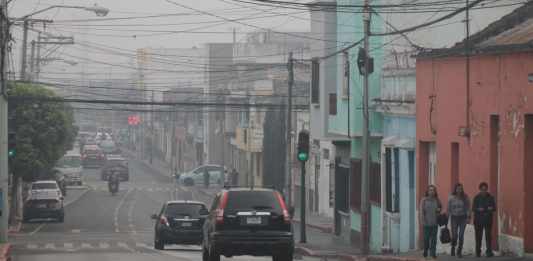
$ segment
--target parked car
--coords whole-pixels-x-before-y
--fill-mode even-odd
[[[223,185],[223,181],[225,178],[225,167],[218,165],[202,165],[192,170],[179,175],[177,175],[178,183],[187,186],[201,185],[205,185],[204,178],[205,180],[205,172],[209,173],[210,184],[218,184]]]
[[[24,204],[23,213],[23,221],[26,222],[36,218],[53,218],[60,222],[64,222],[64,215],[63,196],[59,187],[56,181],[36,181],[31,184],[28,198]]]
[[[205,219],[208,214],[208,210],[204,203],[195,201],[169,201],[164,204],[159,214],[152,215],[152,219],[156,220],[155,227],[155,232],[154,243],[155,249],[163,250],[166,244],[185,244],[198,245],[202,243],[202,229]]]
[[[119,155],[108,155],[107,160],[104,166],[101,171],[101,180],[102,180],[106,181],[110,175],[114,172],[118,172],[120,180],[123,181],[128,181],[129,179],[129,171],[128,162],[126,159]]]
[[[55,169],[59,174],[64,176],[67,185],[76,185],[80,186],[83,184],[82,177],[82,173],[83,169],[82,165],[81,154],[74,150],[72,151],[68,151],[56,164]]]
[[[91,167],[95,167],[97,168],[102,166],[105,164],[106,160],[105,156],[101,149],[96,145],[85,145],[83,149],[82,158],[82,163],[83,167],[87,168]]]
[[[294,251],[293,230],[290,213],[280,193],[274,190],[259,188],[234,188],[222,190],[216,197],[204,225],[203,248],[203,261],[219,261],[222,255],[228,257],[243,255],[262,256],[272,256],[274,261],[292,261]]]

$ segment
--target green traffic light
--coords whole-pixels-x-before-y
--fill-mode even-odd
[[[299,161],[307,161],[308,159],[308,154],[306,153],[301,152],[300,154],[299,152],[297,156]]]
[[[14,157],[15,155],[15,150],[9,150],[8,153],[8,157]]]

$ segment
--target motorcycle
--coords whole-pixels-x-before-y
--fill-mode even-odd
[[[109,188],[109,190],[112,196],[116,195],[116,194],[119,190],[119,183],[118,174],[112,174],[109,178],[108,184]]]

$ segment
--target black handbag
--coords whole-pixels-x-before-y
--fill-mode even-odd
[[[451,242],[451,238],[450,231],[447,227],[448,226],[445,226],[441,228],[440,235],[440,240],[442,244],[447,244]]]

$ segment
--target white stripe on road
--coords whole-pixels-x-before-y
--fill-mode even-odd
[[[74,247],[72,243],[64,243],[64,248],[69,249],[73,249],[73,247]]]
[[[81,248],[84,249],[91,249],[93,248],[91,244],[87,243],[81,243]]]
[[[47,223],[43,223],[41,224],[33,231],[28,234],[31,236],[40,231],[46,224]]]
[[[128,244],[127,244],[123,242],[118,242],[117,245],[119,247],[127,250],[131,252],[135,252],[135,250],[129,247]]]
[[[37,249],[38,247],[38,245],[34,244],[27,244],[26,247],[28,249]]]
[[[99,248],[102,249],[106,249],[110,247],[110,245],[108,243],[104,242],[100,242],[99,244]]]
[[[44,248],[47,249],[55,249],[55,245],[52,243],[48,243],[46,244],[45,244]]]
[[[125,200],[132,190],[128,190],[128,192],[124,194],[124,195],[119,203],[115,209],[114,214],[114,222],[115,232],[118,233],[120,232],[118,221],[118,218],[120,209],[125,202]]]

